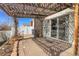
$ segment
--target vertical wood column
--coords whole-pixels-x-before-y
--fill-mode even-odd
[[[75,25],[74,30],[75,28],[74,33],[74,39],[73,43],[75,44],[73,44],[74,48],[74,52],[73,50],[75,56],[76,54],[77,56],[78,48],[78,4],[75,4],[74,7],[75,7],[74,12],[74,19]]]
[[[18,28],[18,21],[16,17],[12,17],[14,18],[15,28],[15,38],[17,36]]]

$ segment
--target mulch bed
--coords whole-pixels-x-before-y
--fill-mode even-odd
[[[5,45],[2,47],[0,47],[0,56],[10,56],[12,52],[13,48],[13,46],[11,45]]]
[[[14,43],[12,42],[14,42],[12,38],[11,40],[9,40],[6,42],[1,46],[0,47],[0,56],[11,56],[12,50],[13,52]]]

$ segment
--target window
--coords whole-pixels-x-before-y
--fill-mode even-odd
[[[56,38],[57,34],[57,28],[56,23],[57,25],[57,19],[53,19],[52,21],[51,19],[51,36]]]
[[[69,32],[68,33],[69,26],[68,28],[69,23],[68,19],[69,21],[69,15],[64,15],[66,16],[62,16],[58,18],[59,20],[57,22],[57,17],[56,19],[52,19],[51,22],[51,36],[55,38],[57,38],[57,34],[58,35],[58,39],[67,40],[68,40],[68,36]],[[58,24],[56,23],[58,22]]]

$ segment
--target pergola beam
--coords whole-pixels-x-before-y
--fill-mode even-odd
[[[16,14],[11,16],[16,17],[17,15],[17,18],[27,18],[25,17],[29,18],[33,18],[38,17],[38,18],[42,17],[46,17],[44,15],[40,16],[41,15],[35,15],[37,16],[30,14],[23,15],[21,14]]]
[[[45,17],[45,20],[49,19],[53,19],[59,17],[63,15],[65,15],[69,14],[73,12],[73,10],[69,8],[66,9],[55,14],[53,14],[49,16]]]

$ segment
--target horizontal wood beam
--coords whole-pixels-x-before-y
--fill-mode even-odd
[[[12,16],[15,17],[19,18],[17,17],[22,18],[27,18],[25,17],[29,18],[30,17],[32,18],[39,17],[37,18],[41,17],[39,18],[43,17],[47,17],[44,15],[40,15],[28,14],[25,15],[16,13],[17,14],[13,14],[12,12]]]
[[[45,16],[45,20],[49,19],[53,19],[59,17],[63,15],[66,15],[73,12],[73,10],[69,8],[68,8],[64,10],[54,14],[50,15],[46,17]]]

